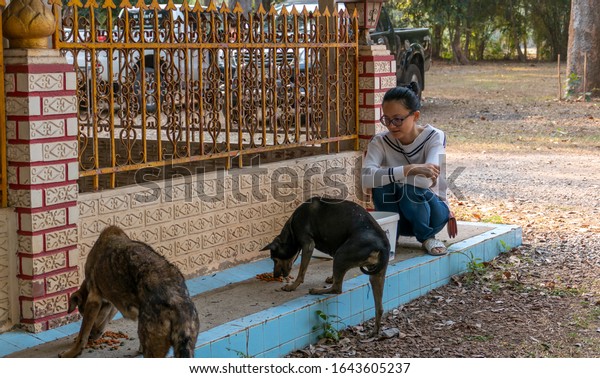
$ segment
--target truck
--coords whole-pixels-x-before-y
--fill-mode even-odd
[[[420,89],[417,95],[421,98],[421,93],[425,88],[425,74],[430,68],[432,63],[431,52],[432,47],[430,33],[428,28],[396,28],[391,21],[387,8],[384,6],[381,11],[378,23],[375,29],[370,31],[370,39],[375,44],[385,44],[390,53],[395,56],[397,85],[406,85],[412,82],[417,82]]]

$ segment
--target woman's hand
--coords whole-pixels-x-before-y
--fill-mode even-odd
[[[439,165],[428,163],[424,164],[412,164],[405,166],[404,171],[406,177],[414,175],[419,175],[423,176],[432,180],[435,184],[440,173],[440,169]]]

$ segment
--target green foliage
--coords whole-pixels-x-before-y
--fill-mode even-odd
[[[504,223],[503,218],[499,215],[493,215],[482,219],[482,222],[489,223],[500,224]]]
[[[339,317],[335,315],[329,315],[320,310],[317,310],[316,313],[320,320],[321,320],[321,324],[313,327],[313,331],[314,330],[322,329],[322,333],[319,335],[319,339],[325,339],[337,342],[340,338],[340,334],[333,324],[340,323]]]
[[[567,79],[566,90],[566,97],[568,98],[572,98],[576,96],[577,96],[577,90],[581,84],[581,77],[574,72],[572,72],[568,75]]]
[[[483,55],[483,59],[493,60],[497,60],[505,58],[505,53],[502,44],[501,40],[490,40],[487,44]]]
[[[570,15],[570,0],[512,0],[501,2],[492,2],[488,0],[390,0],[386,3],[393,22],[399,27],[412,27],[417,26],[444,29],[439,33],[432,33],[434,48],[438,46],[439,51],[434,51],[434,55],[446,58],[454,56],[451,42],[457,32],[461,39],[459,48],[471,59],[498,59],[517,56],[516,51],[524,52],[524,45],[535,45],[538,59],[555,60],[558,54],[566,56]]]
[[[469,273],[474,275],[477,276],[483,276],[487,271],[487,266],[483,260],[479,258],[475,258],[473,254],[471,253],[470,252],[470,257],[463,253],[463,255],[467,256],[469,258],[469,262],[467,264],[467,269]]]
[[[468,261],[466,265],[467,270],[466,277],[466,282],[470,283],[471,282],[476,280],[482,277],[488,270],[489,265],[480,258],[475,257],[471,251],[468,255],[463,252],[456,252],[468,258]]]
[[[573,99],[580,100],[591,101],[591,97],[592,93],[588,91],[584,93],[581,92],[582,81],[581,77],[574,72],[571,72],[567,78],[565,98],[569,99]]]

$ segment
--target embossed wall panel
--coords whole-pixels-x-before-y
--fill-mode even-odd
[[[336,185],[350,185],[358,181],[350,177],[360,171],[354,168],[360,156],[359,152],[349,152],[334,155],[299,159],[293,168],[284,162],[267,164],[262,167],[262,174],[252,173],[246,174],[244,170],[212,173],[190,179],[179,179],[168,182],[155,182],[152,187],[126,187],[105,192],[80,194],[78,206],[80,214],[78,264],[82,268],[93,244],[104,227],[113,224],[123,227],[131,238],[147,243],[181,269],[186,277],[206,274],[260,258],[268,257],[268,253],[260,250],[277,235],[295,208],[312,194],[323,193],[331,189],[323,176],[326,170],[340,169],[341,176],[335,176]],[[286,196],[280,195],[284,188]]]
[[[77,200],[78,192],[78,188],[77,184],[70,184],[70,185],[55,187],[46,188],[44,191],[44,197],[46,205],[52,205],[75,201]]]
[[[59,91],[64,89],[64,73],[42,73],[38,74],[24,73],[17,73],[17,87],[18,91],[25,92]]]
[[[58,97],[47,97],[43,98],[42,105],[43,114],[46,115],[64,114],[77,112],[77,96],[60,96]]]
[[[71,271],[69,272],[61,273],[56,275],[47,277],[46,280],[46,293],[52,294],[63,290],[67,288],[75,287],[79,285],[79,273],[76,271]]]

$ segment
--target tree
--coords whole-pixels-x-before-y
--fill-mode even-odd
[[[526,0],[525,2],[532,32],[532,37],[537,47],[538,55],[538,59],[545,59],[555,61],[559,54],[566,59],[567,51],[568,33],[570,14],[571,0]]]
[[[592,96],[600,96],[600,27],[600,12],[598,12],[599,0],[572,0],[568,44],[567,67],[567,73],[569,78],[568,89],[569,93],[581,93],[585,91],[591,92]],[[584,63],[587,55],[587,70],[585,78],[584,76]],[[584,88],[584,80],[586,83],[586,88]]]

